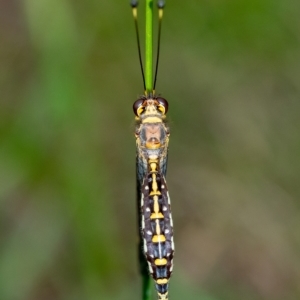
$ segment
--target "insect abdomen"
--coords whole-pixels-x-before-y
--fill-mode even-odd
[[[141,206],[143,219],[142,226],[142,233],[144,240],[144,251],[149,267],[150,274],[156,282],[156,288],[160,299],[164,299],[167,300],[168,288],[168,282],[173,269],[173,256],[174,252],[173,233],[173,226],[171,213],[170,200],[165,180],[162,174],[157,171],[158,167],[158,163],[156,163],[156,168],[152,167],[152,171],[146,176],[142,188],[142,201]]]

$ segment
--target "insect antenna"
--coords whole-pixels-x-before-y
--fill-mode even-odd
[[[165,1],[163,0],[158,0],[157,4],[158,10],[158,23],[158,37],[157,48],[157,52],[156,63],[154,80],[153,87],[153,92],[155,95],[155,90],[157,78],[158,68],[159,59],[160,49],[161,31],[163,14],[163,10],[165,5]]]
[[[137,42],[138,49],[139,59],[142,75],[143,80],[144,90],[146,92],[145,76],[144,73],[143,64],[141,54],[140,40],[139,35],[138,24],[137,15],[137,11],[138,1],[136,0],[131,0],[130,4],[132,8],[132,10],[135,26]]]

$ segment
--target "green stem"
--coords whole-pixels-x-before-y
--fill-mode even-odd
[[[152,280],[149,274],[148,265],[143,250],[144,245],[143,238],[141,235],[141,231],[140,234],[140,238],[138,248],[139,265],[140,271],[142,278],[142,300],[149,300],[151,299],[152,285],[151,286]],[[141,217],[139,214],[139,229],[141,225]]]
[[[153,69],[153,0],[146,0],[145,33],[145,76],[146,94],[149,95],[153,90],[153,73],[152,75]],[[140,264],[142,276],[143,283],[142,288],[142,300],[151,300],[151,287],[152,287],[151,283],[152,281],[148,271],[148,266],[145,258],[143,253],[140,253]],[[140,246],[139,248],[141,252],[142,250],[143,240],[141,236]]]
[[[153,87],[153,78],[152,74],[153,70],[153,52],[152,54],[153,48],[153,0],[146,0],[146,6],[145,37],[145,76],[146,90],[147,94],[152,93]]]
[[[150,300],[151,298],[151,279],[149,275],[147,273],[147,276],[143,276],[143,300]]]

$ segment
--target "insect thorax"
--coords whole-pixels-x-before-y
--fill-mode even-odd
[[[140,115],[136,128],[136,140],[139,158],[143,160],[146,163],[149,159],[153,159],[164,160],[167,155],[168,144],[169,138],[169,129],[164,122],[165,116],[160,113],[154,105],[150,102],[145,108],[145,112]]]

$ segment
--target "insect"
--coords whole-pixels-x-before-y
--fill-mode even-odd
[[[155,281],[158,298],[160,300],[168,300],[169,280],[173,270],[174,243],[173,238],[173,224],[171,212],[171,204],[166,181],[167,162],[169,138],[169,128],[166,122],[166,115],[168,111],[168,103],[166,99],[156,95],[155,90],[159,55],[161,22],[164,5],[164,1],[158,1],[159,23],[158,43],[157,54],[155,77],[152,91],[146,90],[144,73],[142,63],[138,30],[137,23],[137,1],[131,2],[136,29],[140,62],[144,84],[145,94],[133,103],[133,110],[135,114],[136,124],[135,132],[136,144],[136,162],[137,194],[140,236],[140,252],[141,270],[142,274],[148,272]]]

